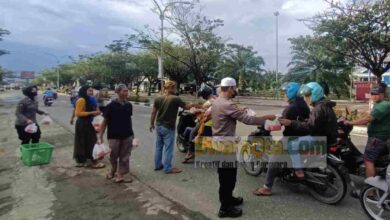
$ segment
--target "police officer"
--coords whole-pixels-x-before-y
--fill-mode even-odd
[[[232,100],[237,94],[236,87],[236,81],[232,78],[228,77],[223,79],[220,84],[221,92],[219,96],[212,104],[211,118],[212,122],[212,129],[213,137],[216,138],[220,137],[225,140],[227,139],[234,138],[236,134],[236,126],[237,120],[248,125],[263,125],[266,120],[274,120],[276,115],[269,115],[261,117],[251,116],[244,110],[239,108]],[[233,197],[233,192],[236,184],[237,166],[231,167],[218,166],[218,170],[220,187],[219,188],[219,197],[221,205],[218,215],[220,218],[227,217],[238,217],[242,215],[242,210],[236,207],[244,202],[242,197]]]

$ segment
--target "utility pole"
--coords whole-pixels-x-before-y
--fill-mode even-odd
[[[193,4],[189,2],[179,1],[170,2],[166,5],[165,6],[163,5],[160,6],[158,2],[156,0],[152,0],[155,5],[158,11],[159,16],[161,23],[161,29],[160,48],[160,55],[158,59],[158,78],[161,79],[161,89],[163,89],[164,70],[163,67],[163,53],[164,31],[164,22],[165,14],[168,8],[175,5],[176,4]]]
[[[276,18],[276,82],[278,82],[278,58],[279,60],[278,55],[278,46],[279,48],[278,41],[278,17],[280,14],[277,10],[275,13],[274,11],[274,15]]]

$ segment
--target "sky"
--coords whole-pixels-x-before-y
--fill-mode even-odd
[[[0,48],[9,50],[11,54],[0,57],[0,65],[4,67],[15,71],[28,70],[38,71],[55,66],[57,62],[64,63],[71,62],[68,57],[105,51],[105,46],[114,40],[123,38],[125,34],[132,33],[134,29],[142,29],[146,24],[153,28],[159,28],[160,22],[159,18],[152,10],[152,0],[0,0],[0,28],[9,30],[12,34],[7,36],[0,43]],[[310,30],[297,19],[311,16],[326,9],[327,5],[323,0],[200,0],[202,13],[209,18],[224,20],[224,26],[216,30],[220,36],[231,39],[228,43],[236,43],[248,46],[252,46],[265,61],[265,68],[273,70],[276,68],[276,18],[273,13],[279,10],[279,70],[285,73],[288,69],[287,64],[291,61],[289,38],[310,34]],[[166,4],[167,0],[157,0]],[[168,38],[174,38],[171,34]]]

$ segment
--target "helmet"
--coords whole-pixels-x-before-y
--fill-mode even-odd
[[[290,100],[296,98],[298,94],[298,92],[300,88],[300,84],[295,82],[284,82],[280,88],[281,92],[282,91],[286,94],[288,99]]]
[[[328,96],[330,91],[329,88],[328,84],[325,82],[319,82],[319,83],[323,89],[325,97],[326,96]]]
[[[198,93],[198,96],[200,96],[204,99],[206,99],[211,95],[213,94],[213,88],[205,83],[202,83]]]
[[[307,84],[302,86],[299,91],[299,94],[302,96],[310,96],[312,102],[316,102],[320,100],[320,99],[324,97],[324,93],[323,89],[320,84],[319,84],[316,82],[311,82]]]

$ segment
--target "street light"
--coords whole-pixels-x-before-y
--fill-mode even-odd
[[[161,22],[161,29],[160,48],[160,56],[158,62],[158,68],[159,72],[158,74],[158,78],[162,79],[164,78],[163,61],[163,40],[164,36],[163,32],[164,28],[164,22],[165,14],[168,8],[176,4],[193,4],[189,2],[179,1],[170,2],[163,8],[161,7],[156,0],[153,0],[153,1],[157,8],[159,13],[159,17]],[[162,84],[163,86],[163,81]]]
[[[277,10],[275,13],[274,11],[274,15],[276,18],[276,82],[278,82],[278,17],[280,14]]]

